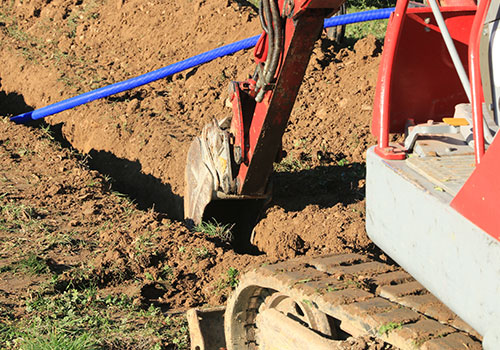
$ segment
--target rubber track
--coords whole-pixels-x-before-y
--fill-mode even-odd
[[[249,287],[259,286],[248,301],[253,310],[257,310],[258,294],[269,293],[269,290],[281,292],[315,307],[340,321],[340,328],[354,336],[369,335],[380,339],[400,349],[444,350],[481,349],[480,336],[470,327],[426,290],[407,273],[398,267],[371,260],[367,257],[359,254],[326,255],[316,258],[301,258],[280,263],[263,266],[246,274],[235,292],[237,294]],[[253,342],[255,325],[251,323],[255,313],[251,312],[247,316],[247,339]]]

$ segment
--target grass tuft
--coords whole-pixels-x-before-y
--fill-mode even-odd
[[[203,233],[211,237],[215,237],[219,239],[224,242],[231,242],[233,239],[233,235],[232,230],[234,225],[227,224],[223,224],[219,223],[215,220],[208,222],[202,222],[194,227],[194,231]]]
[[[47,273],[51,272],[45,260],[39,257],[34,254],[29,254],[27,257],[19,261],[16,265],[16,270],[20,270],[28,273],[34,275],[38,275]]]
[[[92,339],[90,335],[86,333],[76,336],[71,336],[70,334],[60,333],[53,331],[45,335],[29,333],[25,335],[20,347],[21,350],[93,350],[99,348],[97,343]]]
[[[379,335],[386,335],[390,333],[392,331],[397,329],[401,329],[403,324],[401,323],[390,322],[381,326],[380,327],[378,331]]]

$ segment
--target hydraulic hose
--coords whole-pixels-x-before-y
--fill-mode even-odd
[[[109,85],[41,108],[12,117],[10,120],[20,124],[39,119],[103,98],[135,88],[172,75],[208,62],[221,57],[235,53],[241,50],[248,49],[256,45],[260,35],[257,35],[252,37],[235,42],[192,57],[148,73],[120,82]],[[325,20],[325,28],[335,26],[367,21],[383,19],[387,19],[394,10],[394,8],[386,8],[336,16]]]
[[[428,0],[444,41],[456,70],[465,92],[470,103],[472,104],[471,87],[468,74],[466,72],[454,44],[436,0]],[[493,136],[484,118],[483,120],[484,137],[489,144],[491,144],[493,140]],[[472,117],[469,118],[465,117],[472,126],[473,124]]]
[[[274,28],[274,22],[273,13],[271,9],[271,3],[274,3],[275,0],[261,0],[260,4],[260,8],[264,10],[264,16],[267,26],[267,32],[265,28],[268,38],[268,51],[266,59],[263,66],[262,71],[259,71],[259,77],[256,84],[256,90],[260,90],[264,87],[265,83],[265,78],[267,75],[270,66],[272,53],[274,52],[275,48],[275,44],[274,39],[276,34]]]
[[[264,2],[261,0],[259,4],[259,17],[261,24],[261,26],[266,33],[269,33],[269,28],[267,22],[267,21],[264,16]]]
[[[282,41],[283,35],[281,22],[282,20],[277,3],[273,0],[271,2],[271,9],[273,21],[273,26],[275,34],[274,43],[274,49],[272,53],[269,71],[266,73],[265,71],[265,80],[266,84],[270,82],[274,76],[279,62],[279,58],[281,53],[282,47]]]
[[[256,102],[261,102],[264,95],[266,86],[272,81],[276,72],[279,63],[279,59],[282,51],[283,32],[282,25],[282,18],[279,12],[278,6],[275,0],[262,0],[261,3],[269,2],[268,6],[270,6],[271,12],[271,20],[269,21],[268,44],[268,51],[263,71],[259,76],[256,86],[256,90],[257,94],[255,98]]]

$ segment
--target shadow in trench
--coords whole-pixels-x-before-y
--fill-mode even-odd
[[[33,110],[33,107],[27,105],[25,101],[23,96],[15,92],[9,93],[3,92],[5,91],[0,91],[0,115],[5,116],[13,116]]]
[[[111,152],[91,150],[87,162],[89,168],[112,178],[112,186],[113,190],[125,194],[136,203],[139,209],[144,210],[154,207],[156,211],[172,219],[179,220],[183,220],[183,197],[173,193],[170,185],[165,183],[151,175],[144,174],[141,170],[143,166],[137,161],[131,161],[127,159],[118,158]],[[33,108],[27,105],[24,101],[23,96],[15,93],[7,94],[0,90],[0,115],[15,115],[33,110]],[[37,128],[48,127],[52,136],[63,148],[73,148],[71,144],[64,136],[62,132],[63,123],[52,125],[47,123],[42,119],[25,124],[28,127]]]
[[[155,210],[166,215],[170,218],[178,220],[183,220],[183,198],[172,192],[171,186],[162,182],[154,176],[145,174],[141,171],[142,167],[138,161],[131,161],[127,159],[118,158],[112,153],[105,151],[97,151],[92,149],[89,153],[90,157],[88,164],[91,169],[96,170],[102,174],[107,175],[114,179],[113,189],[128,196],[137,204],[139,209],[145,210],[154,206]]]
[[[363,200],[365,196],[365,192],[364,181],[366,174],[365,164],[357,162],[342,166],[334,165],[324,166],[292,172],[279,172],[273,174],[274,189],[272,205],[278,205],[286,211],[300,211],[311,205],[317,205],[322,208],[329,208],[334,206],[339,203],[345,206]]]

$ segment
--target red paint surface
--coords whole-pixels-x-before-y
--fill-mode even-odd
[[[473,128],[474,146],[476,164],[479,164],[484,153],[485,148],[483,123],[482,106],[484,99],[482,95],[482,88],[480,72],[480,57],[479,50],[481,34],[490,0],[482,0],[479,6],[471,29],[469,51],[469,78],[471,83],[472,105]]]
[[[389,133],[400,133],[404,131],[405,122],[409,119],[414,119],[416,123],[423,123],[430,119],[441,121],[443,117],[453,116],[455,104],[467,102],[468,101],[445,45],[430,8],[412,8],[400,19],[395,17],[398,13],[393,14],[386,38],[374,103],[374,112],[372,124],[372,132],[379,140],[379,148],[388,147]],[[467,45],[476,7],[463,7],[442,7],[444,18],[466,70],[468,59]],[[401,27],[392,24],[397,20],[401,22]]]
[[[265,93],[262,102],[256,103],[248,122],[244,122],[244,132],[239,131],[235,139],[236,146],[244,143],[246,156],[244,155],[245,162],[240,165],[237,176],[239,184],[238,194],[255,195],[265,191],[268,177],[272,170],[272,165],[280,148],[281,140],[307,66],[313,46],[321,31],[324,18],[342,5],[343,0],[296,0],[293,7],[295,12],[284,20],[284,41],[280,60],[275,77],[276,81],[274,87]],[[259,63],[264,62],[268,53],[267,46],[268,36],[264,34],[260,38],[255,51],[255,61]],[[246,109],[245,103],[238,107],[238,101],[233,101],[233,115],[240,119],[241,111]],[[278,1],[280,13],[283,13],[283,0]],[[237,129],[241,126],[241,122],[235,122],[233,128]],[[245,112],[242,119],[245,120]]]
[[[500,172],[500,138],[497,137],[493,142],[485,153],[480,163],[451,203],[451,206],[461,214],[494,238],[500,241],[500,208],[499,204],[500,194],[500,182],[498,179]]]

